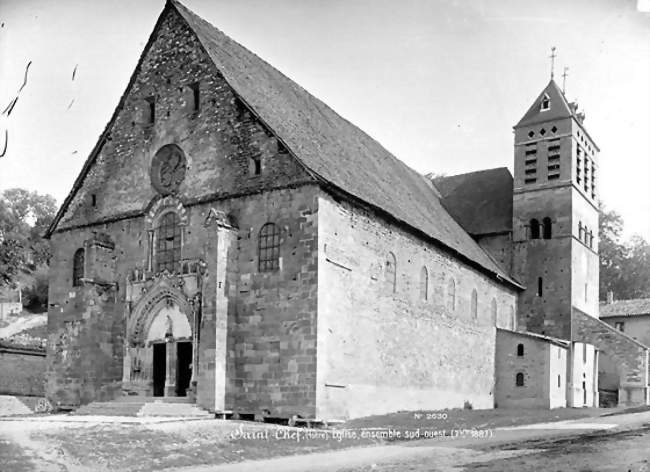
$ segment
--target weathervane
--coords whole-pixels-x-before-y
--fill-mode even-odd
[[[568,75],[568,73],[569,67],[565,66],[564,69],[562,76],[563,80],[563,83],[562,92],[565,93],[566,83],[566,79]]]
[[[554,69],[556,54],[555,55],[556,48],[554,45],[551,49],[551,55],[549,56],[551,60],[551,79],[555,78],[554,77]]]

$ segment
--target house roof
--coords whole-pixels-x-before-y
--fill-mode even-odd
[[[516,287],[520,287],[463,229],[443,207],[431,182],[396,158],[376,141],[263,60],[175,0],[168,0],[161,18],[171,9],[177,11],[197,37],[219,71],[238,97],[277,137],[308,171],[325,186],[365,203],[431,238],[465,260]],[[63,206],[48,233],[54,230],[63,212]],[[149,47],[156,35],[155,29],[145,49]],[[81,185],[82,178],[74,185]]]
[[[600,303],[600,318],[621,317],[625,317],[646,315],[650,315],[650,298],[641,299],[619,300],[610,303]]]
[[[478,235],[508,232],[512,230],[513,207],[513,180],[512,176],[507,168],[503,167],[450,176],[435,177],[434,183],[441,195],[443,205],[447,210],[466,231],[473,235]]]
[[[569,348],[571,344],[571,341],[562,339],[539,334],[526,331],[517,331],[509,329],[503,328],[497,328],[497,331],[501,331],[517,336],[517,335],[534,339],[542,342],[546,342],[554,344],[564,348]]]

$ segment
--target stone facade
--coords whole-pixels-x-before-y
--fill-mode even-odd
[[[494,401],[494,326],[512,326],[517,293],[491,281],[443,252],[433,244],[427,244],[404,231],[383,221],[376,214],[322,195],[319,199],[318,223],[319,264],[318,281],[318,416],[323,417],[343,417],[364,415],[409,408],[445,408],[462,407],[466,401],[478,408],[491,408]],[[472,304],[472,293],[476,294],[476,304]]]
[[[38,349],[14,347],[0,345],[0,395],[44,396],[45,392],[45,378],[46,362],[45,351]]]
[[[569,344],[530,334],[497,328],[496,337],[496,387],[495,406],[502,408],[552,408],[565,407],[567,403],[567,367],[570,357]]]
[[[500,353],[497,329],[526,329],[571,338],[573,305],[594,317],[592,291],[598,289],[597,246],[575,238],[585,223],[594,227],[592,189],[575,189],[571,180],[576,137],[582,128],[570,120],[556,121],[562,164],[558,184],[542,179],[533,189],[525,181],[526,127],[517,127],[513,227],[472,237],[446,212],[432,184],[390,155],[381,146],[272,68],[172,0],[168,1],[122,99],[49,232],[53,248],[49,299],[48,396],[59,409],[124,395],[189,396],[210,411],[274,418],[345,418],[412,408],[493,407],[502,376],[513,368],[508,347]],[[543,363],[526,367],[544,406],[555,407],[565,401],[552,380],[563,369],[553,356],[557,346],[533,346]],[[552,238],[530,240],[527,220],[550,216],[554,229]],[[278,116],[261,113],[260,96],[276,103]],[[555,145],[556,137],[534,141],[540,155]],[[394,195],[385,168],[395,171],[400,190]],[[506,392],[502,401],[537,405],[531,396],[517,400]],[[353,183],[373,176],[378,189]],[[511,268],[525,289],[508,275]],[[215,54],[214,47],[225,48],[226,54]],[[541,276],[543,293],[535,293]]]

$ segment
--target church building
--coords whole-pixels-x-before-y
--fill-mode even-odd
[[[175,0],[167,1],[120,101],[48,231],[52,249],[49,302],[48,397],[59,409],[127,396],[156,397],[187,396],[207,411],[271,418],[347,418],[399,410],[495,406],[498,331],[529,332],[537,345],[550,338],[569,366],[573,344],[589,345],[592,371],[598,355],[612,358],[630,403],[648,403],[648,350],[598,320],[597,147],[583,126],[583,117],[552,80],[515,127],[514,178],[506,168],[435,179],[418,174],[348,121],[277,70]],[[582,370],[582,381],[566,366],[569,385],[594,392]],[[512,385],[517,386],[520,372],[512,372]]]

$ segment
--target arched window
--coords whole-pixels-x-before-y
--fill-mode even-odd
[[[533,239],[539,239],[540,237],[540,224],[538,220],[536,219],[531,219],[529,224],[530,228],[530,238]]]
[[[497,322],[497,314],[498,316],[497,309],[497,302],[495,298],[494,297],[491,301],[490,309],[491,323],[496,326]]]
[[[390,251],[386,257],[384,270],[386,290],[390,291],[392,293],[396,293],[396,259],[395,255]]]
[[[550,109],[550,99],[548,95],[544,95],[544,96],[541,101],[540,108],[541,111],[545,111]]]
[[[516,386],[521,387],[525,386],[524,385],[524,374],[520,372],[516,374]]]
[[[552,235],[552,222],[550,218],[549,217],[545,217],[542,222],[543,228],[543,239],[551,239]]]
[[[520,344],[517,345],[517,356],[519,357],[523,357],[524,355],[524,345],[520,343]]]
[[[82,281],[80,280],[84,277],[85,251],[82,247],[81,249],[76,250],[73,257],[72,285],[76,287],[82,285]]]
[[[280,245],[280,232],[277,226],[273,223],[267,223],[261,227],[259,234],[259,271],[262,272],[274,271],[279,269]]]
[[[447,307],[449,311],[453,312],[455,309],[455,304],[456,300],[455,293],[455,288],[456,288],[454,279],[450,278],[447,289]]]
[[[471,308],[470,306],[471,314],[472,318],[475,319],[478,317],[478,306],[477,293],[476,289],[472,289],[471,300]]]
[[[167,270],[173,273],[178,272],[180,268],[181,248],[181,229],[178,215],[174,212],[168,212],[161,217],[156,232],[156,271],[159,272],[163,270]]]
[[[542,295],[543,297],[543,281],[542,277],[538,277],[537,284],[537,296],[541,297]]]
[[[424,265],[421,270],[420,277],[420,298],[425,301],[428,300],[428,273],[427,269]]]

